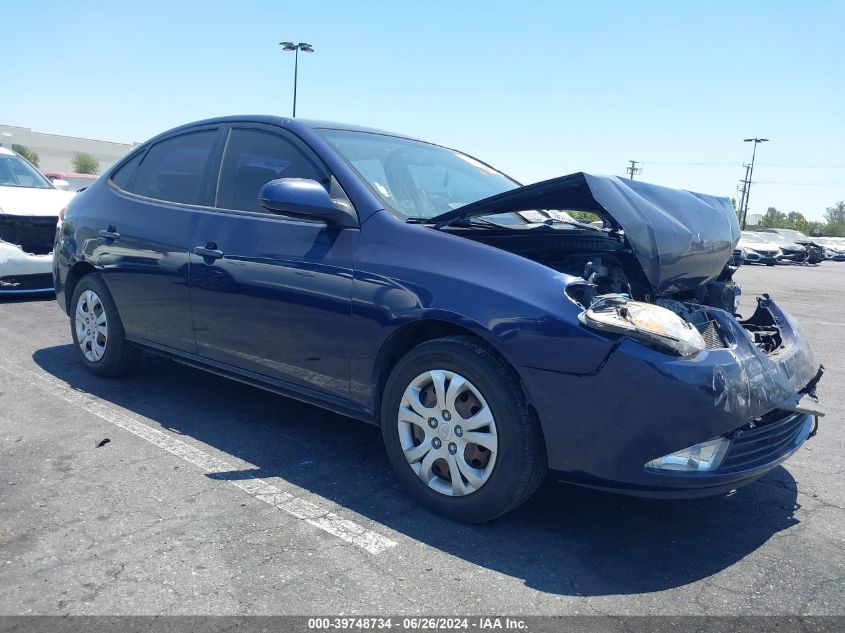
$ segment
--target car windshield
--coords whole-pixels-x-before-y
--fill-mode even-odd
[[[43,189],[50,189],[54,187],[51,184],[38,170],[31,166],[28,162],[16,155],[5,154],[0,154],[0,186]]]
[[[795,242],[804,242],[809,241],[809,238],[804,234],[798,231],[789,229],[782,229],[778,231],[785,238],[790,241]]]
[[[764,241],[761,236],[753,232],[747,231],[741,231],[741,237],[751,241],[751,240],[756,241]]]
[[[782,235],[778,233],[773,232],[769,233],[770,232],[766,232],[759,234],[762,237],[767,241],[772,242],[785,242],[789,241]]]
[[[383,134],[321,128],[320,133],[369,185],[388,210],[401,219],[416,218],[430,218],[491,196],[520,187],[518,183],[495,169],[463,153],[432,144]],[[489,218],[502,223],[519,223],[523,221],[513,214],[500,214]]]

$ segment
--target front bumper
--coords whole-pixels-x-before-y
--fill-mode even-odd
[[[24,252],[19,246],[0,240],[0,294],[17,294],[49,292],[53,292],[52,269],[52,254],[40,255],[35,255]]]
[[[778,261],[780,256],[776,254],[763,252],[750,251],[746,254],[745,263],[757,263],[774,264]]]
[[[727,491],[751,482],[786,459],[809,437],[814,423],[810,416],[789,411],[820,370],[805,335],[795,321],[766,296],[759,300],[760,309],[769,313],[779,328],[783,346],[770,355],[760,350],[733,316],[721,310],[710,310],[728,347],[707,350],[687,359],[669,356],[622,337],[599,368],[590,374],[578,376],[521,367],[520,371],[543,428],[552,475],[563,481],[640,496],[667,497],[703,496]],[[653,459],[722,435],[733,439],[722,465],[715,471],[690,473],[652,470],[644,466]],[[749,431],[781,423],[788,426],[780,436],[757,431],[756,452],[744,458],[738,447],[750,438]]]
[[[795,263],[803,263],[807,261],[809,257],[809,254],[807,250],[795,251],[797,250],[784,250],[780,260],[785,261],[789,261]]]

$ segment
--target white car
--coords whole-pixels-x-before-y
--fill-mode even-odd
[[[749,231],[742,231],[738,245],[743,250],[745,263],[763,263],[774,266],[783,254],[779,246],[766,238],[762,235]]]
[[[826,259],[831,259],[835,261],[845,261],[845,238],[823,237],[819,238],[814,238],[815,242],[824,248],[824,255]]]
[[[11,150],[0,146],[0,295],[45,292],[53,292],[52,269],[52,250],[59,213],[64,209],[75,194],[55,188],[49,180],[27,161]]]

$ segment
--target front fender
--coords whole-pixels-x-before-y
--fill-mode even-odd
[[[363,385],[368,385],[380,349],[397,330],[409,322],[428,319],[452,323],[472,332],[486,341],[518,369],[523,366],[579,375],[594,372],[610,351],[614,342],[581,326],[577,319],[580,308],[565,296],[565,287],[577,279],[557,272],[543,265],[499,249],[419,225],[406,224],[383,212],[373,216],[363,225],[353,284],[351,364],[352,392],[361,384],[361,392],[354,397],[363,397]]]

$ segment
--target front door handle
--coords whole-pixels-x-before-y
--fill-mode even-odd
[[[120,238],[120,234],[116,230],[115,226],[109,226],[107,229],[98,231],[99,236],[108,239],[112,240],[116,240]]]
[[[198,255],[202,256],[204,258],[215,259],[219,259],[223,257],[224,253],[217,249],[217,245],[213,242],[209,242],[205,247],[201,246],[194,247],[193,252]]]

